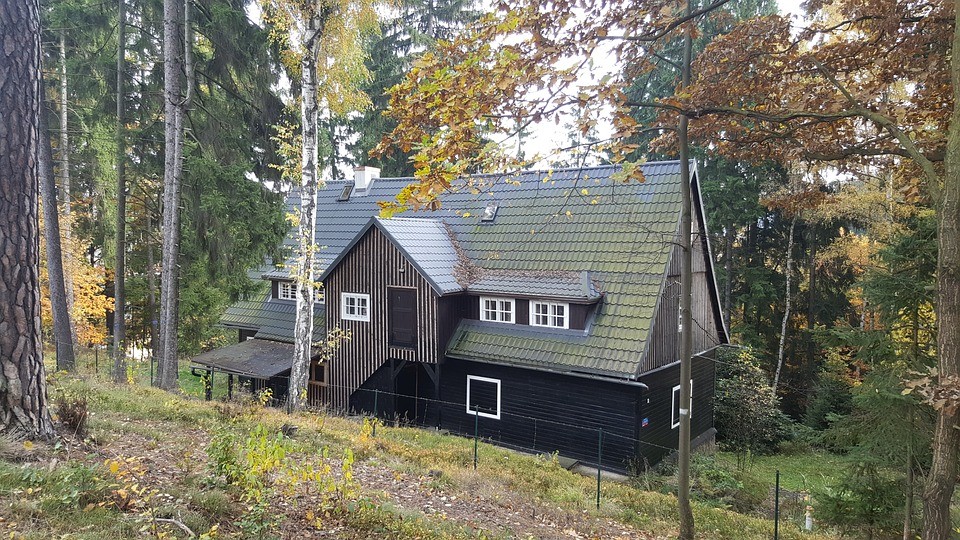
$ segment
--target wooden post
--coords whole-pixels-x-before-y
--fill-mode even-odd
[[[232,374],[228,374],[228,399],[232,399],[233,395],[234,375]]]
[[[214,372],[213,372],[212,368],[207,370],[207,377],[204,382],[205,398],[206,401],[211,401],[212,399],[213,376]]]

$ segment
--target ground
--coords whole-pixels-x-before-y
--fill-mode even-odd
[[[53,376],[50,393],[66,404],[84,397],[89,411],[87,432],[78,436],[62,425],[60,438],[51,446],[5,439],[0,449],[0,532],[14,538],[186,538],[193,535],[205,538],[445,538],[645,539],[676,536],[676,500],[672,495],[643,491],[638,482],[602,481],[599,510],[596,501],[596,479],[568,472],[550,457],[524,455],[481,443],[475,471],[472,441],[434,431],[377,425],[360,418],[340,418],[312,412],[289,416],[253,401],[207,403],[190,396],[173,395],[145,386],[116,386],[94,376]],[[771,538],[773,528],[771,520],[704,505],[695,505],[699,539]],[[800,533],[795,523],[784,522],[780,538],[822,539],[831,537]]]

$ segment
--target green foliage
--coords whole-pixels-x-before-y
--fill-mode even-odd
[[[785,428],[790,422],[779,409],[779,402],[768,382],[765,373],[760,369],[758,359],[752,350],[744,348],[723,348],[717,352],[717,379],[714,406],[718,438],[722,447],[736,453],[745,459],[748,453],[762,453],[774,450],[777,443],[785,437]]]
[[[827,428],[832,420],[849,413],[852,408],[852,385],[846,377],[831,371],[823,371],[813,389],[803,420],[803,424],[813,429],[820,430]]]
[[[835,487],[815,492],[815,509],[818,520],[837,527],[846,534],[857,532],[865,533],[869,536],[892,533],[900,529],[903,512],[903,495],[899,482],[885,477],[880,470],[873,466],[858,464],[850,469],[849,474]]]

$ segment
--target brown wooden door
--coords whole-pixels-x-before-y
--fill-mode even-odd
[[[390,288],[388,292],[389,326],[389,345],[415,348],[416,338],[416,322],[417,318],[416,305],[416,289]]]

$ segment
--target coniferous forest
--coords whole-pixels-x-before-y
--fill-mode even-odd
[[[960,510],[955,492],[960,457],[960,115],[960,63],[951,48],[960,42],[960,11],[948,0],[810,0],[791,18],[772,0],[576,0],[477,2],[466,0],[104,0],[5,0],[0,7],[0,301],[0,430],[10,436],[0,446],[0,461],[13,462],[36,441],[54,441],[72,392],[106,395],[129,385],[190,392],[177,377],[191,357],[237,340],[217,324],[227,306],[268,290],[250,269],[292,258],[280,245],[292,234],[297,290],[312,299],[298,312],[292,390],[311,356],[314,221],[288,212],[284,200],[292,190],[307,198],[325,182],[341,181],[353,166],[378,166],[383,177],[410,176],[410,186],[383,208],[383,215],[437,209],[459,178],[482,172],[624,163],[622,182],[643,182],[637,163],[689,157],[697,162],[722,313],[734,346],[718,355],[715,412],[719,456],[708,464],[694,459],[694,500],[770,519],[766,492],[750,503],[752,461],[797,456],[822,465],[824,479],[808,492],[823,535],[936,540],[960,535]],[[269,448],[268,436],[253,429],[242,436],[216,431],[208,457],[229,485],[243,485],[245,512],[223,521],[226,537],[293,537],[290,529],[265,517],[278,495],[242,473],[260,466],[229,453],[230,445]],[[362,500],[359,484],[329,479],[326,516],[361,537],[434,538],[386,519],[380,510],[331,503]],[[68,501],[79,508],[157,509],[145,494],[118,504],[117,488],[128,490],[139,466],[118,459],[103,497]],[[375,446],[376,427],[365,423],[348,456],[324,463],[351,478],[353,461],[378,452],[413,453],[397,439]],[[698,505],[696,536],[688,526],[628,524],[657,537],[715,538],[698,525],[708,519]],[[0,500],[16,506],[26,488],[12,465],[0,467]],[[107,383],[59,382],[59,371],[78,373],[94,351]],[[165,532],[215,538],[218,520],[208,518],[196,532],[175,515],[163,515]],[[640,492],[676,490],[668,470],[631,479]],[[467,482],[438,463],[436,484]],[[561,133],[563,142],[547,148],[535,140],[543,132]],[[429,470],[435,457],[415,455]],[[191,408],[190,423],[208,421]],[[522,497],[555,497],[533,489]],[[291,410],[302,407],[291,390]]]

